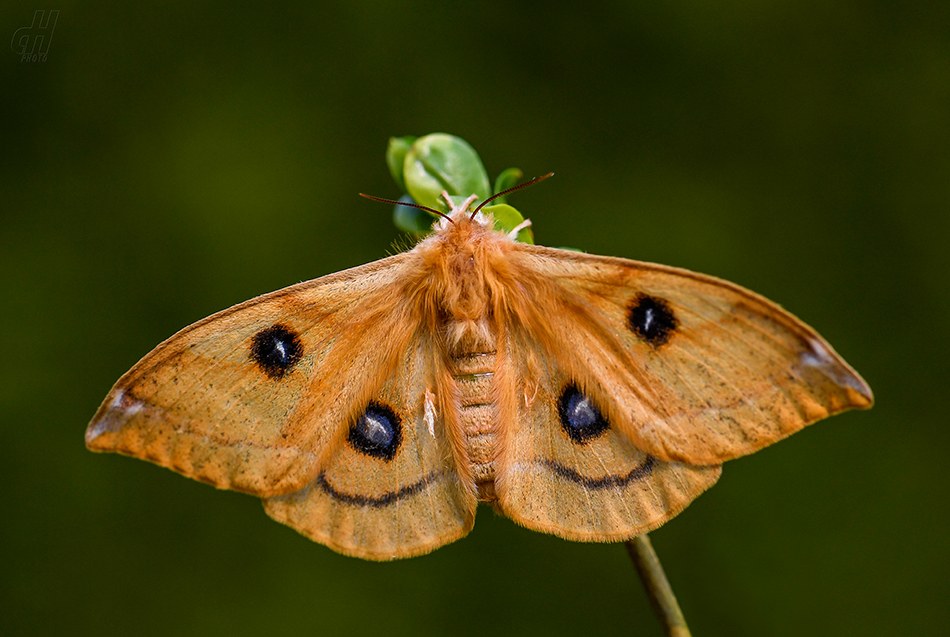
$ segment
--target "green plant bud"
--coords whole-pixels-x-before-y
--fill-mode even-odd
[[[487,173],[475,150],[464,140],[449,134],[435,133],[417,139],[406,154],[403,166],[403,175],[407,191],[418,204],[445,211],[447,207],[440,197],[442,190],[450,195],[465,198],[473,194],[483,200],[490,196],[490,186]]]

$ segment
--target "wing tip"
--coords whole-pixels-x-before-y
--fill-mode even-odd
[[[126,423],[144,408],[144,404],[121,389],[114,389],[106,398],[85,431],[85,442],[87,448],[93,451],[115,451],[115,437],[106,434],[116,434],[122,430]]]

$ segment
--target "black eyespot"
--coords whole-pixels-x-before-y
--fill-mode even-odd
[[[269,377],[276,379],[283,377],[301,358],[303,349],[299,336],[296,332],[281,324],[278,324],[256,333],[252,340],[250,356]]]
[[[582,444],[604,433],[609,427],[609,422],[602,415],[592,401],[572,384],[566,387],[560,396],[558,405],[561,424],[574,443]]]
[[[347,439],[353,448],[361,453],[387,461],[392,460],[396,453],[402,441],[401,423],[399,417],[387,406],[374,401],[369,404],[366,410],[350,428]]]
[[[678,327],[679,323],[667,301],[661,298],[640,294],[632,301],[628,314],[628,321],[632,330],[650,345],[658,347],[666,343],[674,330]]]

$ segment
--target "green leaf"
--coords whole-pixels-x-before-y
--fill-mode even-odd
[[[417,237],[423,236],[431,232],[432,226],[435,219],[434,215],[423,210],[410,206],[398,205],[394,207],[393,218],[394,225],[400,230]],[[412,202],[412,198],[405,194],[399,201]]]
[[[523,171],[515,167],[511,167],[501,172],[497,177],[494,184],[493,194],[496,194],[515,186],[523,176]],[[506,203],[507,196],[503,196],[493,200],[501,204]]]
[[[450,195],[465,198],[475,193],[482,200],[491,195],[487,173],[475,150],[461,138],[442,133],[435,133],[417,139],[412,145],[404,159],[403,174],[407,191],[417,203],[440,210],[446,209],[445,203],[439,198],[443,189]]]
[[[386,161],[392,177],[400,189],[403,193],[407,193],[403,172],[404,160],[410,148],[417,138],[416,136],[405,136],[401,137],[390,137],[386,154]]]
[[[481,212],[494,218],[495,224],[495,228],[509,233],[523,222],[524,218],[518,210],[511,206],[506,204],[494,205],[483,207]],[[533,234],[529,226],[519,231],[516,239],[521,242],[530,244],[534,244]]]

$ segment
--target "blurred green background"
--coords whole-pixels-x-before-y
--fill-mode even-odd
[[[661,634],[622,545],[582,545],[523,530],[482,507],[472,535],[422,558],[383,565],[342,557],[267,519],[256,499],[207,487],[145,462],[85,451],[83,429],[114,381],[158,342],[197,319],[252,296],[382,257],[397,237],[389,207],[362,200],[357,192],[398,197],[383,160],[388,136],[446,131],[472,142],[492,174],[514,164],[531,176],[554,170],[557,177],[512,199],[534,225],[537,242],[682,266],[733,280],[780,302],[819,330],[868,381],[878,397],[874,410],[836,416],[754,456],[728,463],[719,484],[652,537],[695,635],[939,634],[950,623],[947,454],[950,420],[940,398],[950,383],[950,10],[948,2],[648,3],[454,3],[417,1],[239,6],[223,2],[64,3],[48,7],[16,0],[0,7],[0,37],[30,24],[35,9],[61,9],[46,62],[24,62],[6,46],[0,54],[0,474],[3,488],[0,558],[0,634],[346,635]]]

